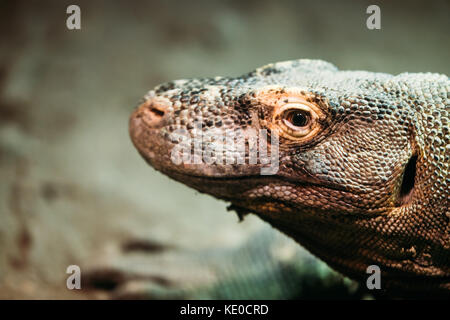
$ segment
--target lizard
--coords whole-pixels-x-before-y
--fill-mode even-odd
[[[148,92],[131,115],[129,121],[129,135],[138,152],[152,167],[173,179],[201,192],[231,203],[230,209],[236,211],[240,217],[253,213],[287,235],[338,272],[361,283],[367,280],[367,268],[373,264],[379,267],[384,290],[406,295],[434,293],[446,296],[450,295],[450,255],[449,168],[450,146],[449,121],[449,95],[450,81],[446,75],[431,73],[403,73],[396,75],[376,72],[340,70],[331,63],[320,60],[300,59],[269,64],[241,76],[175,80],[161,84]],[[270,174],[261,174],[271,163],[253,160],[254,140],[278,161],[277,171]],[[244,145],[222,138],[228,134],[245,141]],[[181,158],[176,154],[181,150],[186,151]],[[267,132],[265,137],[254,132]]]

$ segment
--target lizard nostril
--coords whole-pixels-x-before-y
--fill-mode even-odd
[[[164,111],[157,108],[158,107],[152,107],[154,108],[150,108],[150,112],[151,112],[157,117],[163,117],[165,112]]]
[[[139,106],[136,112],[136,117],[141,119],[151,128],[159,128],[163,125],[163,121],[164,117],[171,105],[170,101],[162,97],[156,97],[146,101]]]

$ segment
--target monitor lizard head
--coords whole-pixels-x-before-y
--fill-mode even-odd
[[[446,104],[448,77],[434,74],[402,74],[397,76],[363,71],[340,71],[330,63],[318,60],[296,60],[271,64],[239,77],[180,80],[162,84],[149,92],[130,118],[130,136],[137,150],[153,167],[176,180],[196,189],[232,203],[231,208],[242,214],[253,212],[289,235],[340,271],[359,278],[370,263],[379,263],[396,272],[404,272],[404,264],[410,264],[408,273],[415,273],[413,260],[426,252],[425,247],[414,246],[414,233],[423,218],[413,221],[406,220],[406,215],[415,213],[424,191],[416,188],[427,179],[428,168],[421,166],[429,151],[424,145],[422,118],[417,116],[433,100],[429,112],[440,112],[435,101]],[[396,242],[385,240],[397,237]],[[440,219],[449,219],[441,213]]]

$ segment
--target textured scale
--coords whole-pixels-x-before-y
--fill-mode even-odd
[[[318,60],[297,60],[267,65],[240,77],[179,80],[163,84],[150,91],[130,118],[130,135],[138,151],[154,168],[191,187],[230,202],[239,213],[253,212],[289,236],[340,272],[356,280],[365,281],[367,266],[375,264],[381,268],[382,280],[386,288],[410,292],[435,291],[450,292],[450,263],[449,160],[450,154],[449,93],[450,81],[446,75],[426,73],[403,73],[399,75],[361,71],[340,71],[330,63]],[[279,171],[273,175],[260,175],[261,163],[250,164],[248,144],[243,155],[231,144],[220,141],[214,141],[214,137],[231,131],[248,139],[258,129],[267,129],[270,137],[279,132]],[[300,99],[316,107],[323,116],[318,121],[319,130],[308,140],[292,139],[282,133],[273,120],[278,108],[289,99]],[[173,149],[189,142],[174,138],[179,131],[193,137],[201,133],[208,138],[192,151],[193,158],[201,159],[206,149],[220,145],[224,158],[236,161],[242,156],[246,164],[196,163],[175,164],[171,159]]]

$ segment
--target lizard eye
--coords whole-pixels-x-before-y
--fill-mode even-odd
[[[294,130],[301,129],[302,127],[306,127],[309,123],[311,118],[310,114],[304,110],[291,110],[286,112],[284,116],[283,121],[287,126],[292,128]]]
[[[317,119],[318,119],[318,115],[314,109],[307,104],[299,103],[288,103],[280,108],[275,115],[275,122],[284,134],[291,138],[297,139],[298,138],[303,138],[309,135],[313,132],[317,131],[319,125]]]

